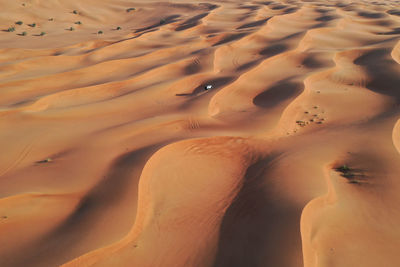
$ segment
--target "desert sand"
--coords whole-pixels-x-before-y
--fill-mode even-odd
[[[400,1],[302,1],[298,0],[276,1],[199,1],[55,0],[0,0],[0,267],[92,266],[169,267],[399,267],[400,261]]]

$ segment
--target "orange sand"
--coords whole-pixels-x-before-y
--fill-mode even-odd
[[[181,267],[395,267],[400,266],[400,65],[400,1],[239,1],[175,1],[49,0],[0,0],[0,148],[0,267],[86,266]],[[208,91],[203,90],[208,83],[214,87]]]

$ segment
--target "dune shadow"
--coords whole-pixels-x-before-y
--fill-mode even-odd
[[[286,100],[294,97],[298,95],[302,90],[302,84],[300,83],[291,82],[287,80],[284,80],[269,88],[255,97],[253,100],[253,102],[256,106],[264,108],[272,108],[278,105],[282,102]]]
[[[287,5],[283,5],[277,4],[279,5],[276,5],[270,8],[273,10],[279,10],[289,7]]]
[[[75,247],[89,236],[93,234],[93,226],[100,220],[104,220],[108,215],[108,210],[115,208],[128,190],[137,190],[138,177],[132,177],[132,171],[136,168],[142,169],[144,165],[153,153],[159,149],[164,144],[156,144],[141,149],[126,153],[115,160],[108,171],[100,182],[93,187],[80,202],[75,210],[63,223],[33,244],[29,244],[29,249],[30,253],[26,253],[18,259],[16,261],[13,266],[44,266],[43,262],[49,265],[51,261],[51,266],[58,266],[89,251],[98,248],[89,246],[85,247],[85,251],[74,250]],[[105,221],[110,227],[114,227],[121,224],[111,218]],[[65,258],[65,248],[69,248],[71,254],[71,258]],[[136,204],[132,202],[132,214],[135,214]],[[124,220],[128,220],[133,215],[125,216]]]
[[[261,6],[253,5],[241,5],[243,6],[239,6],[238,9],[246,9],[251,11],[255,11],[261,8],[259,7]]]
[[[325,15],[323,16],[322,16],[316,19],[316,21],[323,22],[331,21],[338,18],[338,16],[329,15]]]
[[[288,48],[288,46],[284,44],[273,44],[260,51],[259,54],[267,57],[271,57],[286,51]]]
[[[178,96],[195,96],[202,92],[206,91],[205,88],[206,85],[212,85],[213,87],[212,91],[216,90],[216,89],[224,86],[233,81],[233,77],[218,77],[220,78],[211,79],[204,82],[200,85],[195,88],[192,92],[193,93],[179,93],[175,95]]]
[[[176,28],[175,27],[175,31],[180,31],[188,29],[194,27],[198,25],[200,20],[205,17],[210,13],[206,12],[195,16],[187,20],[182,23]]]
[[[355,60],[354,64],[362,66],[365,68],[370,78],[366,85],[366,88],[373,91],[377,93],[383,94],[395,98],[397,102],[400,102],[400,72],[397,64],[391,57],[391,50],[387,49],[375,49],[363,55]]]
[[[390,10],[388,10],[387,13],[391,15],[393,15],[400,16],[400,10],[394,9]]]
[[[288,14],[296,12],[296,11],[300,9],[296,7],[290,7],[284,10],[285,14]]]
[[[226,212],[221,225],[218,248],[216,257],[213,267],[239,267],[292,266],[294,257],[298,257],[297,262],[302,263],[301,248],[300,224],[301,208],[294,207],[280,201],[274,196],[272,179],[278,178],[268,176],[273,160],[277,155],[272,155],[257,162],[248,168],[243,186],[233,202]],[[285,250],[285,256],[281,253]]]
[[[319,13],[324,14],[330,12],[330,10],[328,9],[320,8],[316,8],[315,11]]]
[[[172,15],[164,18],[160,20],[160,22],[152,24],[152,25],[145,27],[137,29],[133,32],[138,33],[144,31],[152,30],[153,29],[159,27],[163,25],[169,24],[177,21],[177,17],[178,18],[181,16],[177,14],[176,15]]]
[[[216,43],[212,45],[213,47],[227,43],[233,41],[240,39],[248,34],[244,33],[239,33],[237,34],[232,34],[224,38]]]
[[[269,6],[267,5],[273,4],[273,1],[262,1],[258,2],[255,2],[259,4]]]
[[[186,66],[184,67],[183,71],[185,75],[189,75],[197,73],[202,69],[202,67],[199,60],[197,59],[195,60]]]
[[[262,59],[258,59],[258,60],[251,61],[247,63],[243,64],[236,68],[236,71],[244,71],[256,66],[257,65],[262,61]]]
[[[261,26],[265,24],[270,18],[265,18],[267,19],[264,19],[248,23],[245,24],[238,27],[237,29],[245,29],[255,27]]]
[[[374,5],[383,6],[387,4],[383,3],[382,3],[374,1],[370,3]]]
[[[393,30],[386,32],[380,32],[376,34],[380,35],[395,35],[400,34],[400,27],[396,27],[398,28],[394,28]]]
[[[302,65],[306,66],[305,67],[313,69],[314,68],[320,68],[324,67],[324,64],[321,62],[315,59],[316,58],[312,56],[308,56],[302,61]]]
[[[211,11],[221,6],[218,5],[209,3],[202,2],[204,3],[199,3],[199,6],[202,7],[203,7],[209,11]]]
[[[358,16],[364,17],[365,18],[376,19],[381,18],[385,16],[385,14],[381,13],[375,13],[363,11],[359,12],[358,11]]]

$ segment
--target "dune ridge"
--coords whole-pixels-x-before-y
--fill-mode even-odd
[[[400,241],[399,182],[400,164],[400,91],[400,5],[398,1],[235,1],[170,1],[52,0],[12,1],[0,0],[0,4],[6,12],[0,14],[0,141],[3,152],[0,156],[0,266],[52,266],[231,267],[256,266],[309,267],[398,266]]]

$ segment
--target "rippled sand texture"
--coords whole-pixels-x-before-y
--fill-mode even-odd
[[[0,173],[0,267],[86,266],[181,267],[356,267],[398,267],[400,259],[400,1],[232,1],[174,1],[50,0],[0,1]],[[209,84],[214,87],[208,91],[203,88]]]

